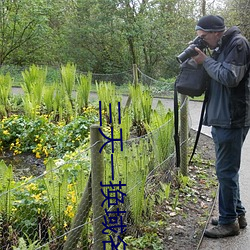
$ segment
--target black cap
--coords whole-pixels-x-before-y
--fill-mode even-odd
[[[217,15],[209,15],[201,17],[197,24],[195,28],[195,30],[202,30],[208,32],[218,32],[223,31],[225,30],[224,19],[221,17]]]

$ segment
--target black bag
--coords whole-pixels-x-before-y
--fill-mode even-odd
[[[176,166],[180,168],[180,147],[179,134],[178,129],[179,131],[179,125],[178,121],[179,117],[178,110],[178,92],[184,95],[187,95],[192,97],[197,96],[201,96],[204,92],[205,95],[202,107],[199,125],[191,157],[190,158],[189,163],[191,162],[197,146],[202,126],[202,122],[205,110],[207,99],[207,89],[209,78],[207,73],[202,65],[199,65],[191,58],[181,64],[181,70],[175,82],[174,97],[174,114],[175,134],[174,136],[176,152]]]
[[[191,58],[181,64],[180,69],[181,67],[180,73],[177,78],[175,83],[177,92],[186,95],[193,97],[196,96],[201,96],[205,91],[207,87],[207,82],[209,78],[207,73],[204,68],[203,65],[199,65]]]

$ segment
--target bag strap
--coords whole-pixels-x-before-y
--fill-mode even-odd
[[[179,121],[178,104],[178,95],[176,85],[177,79],[174,84],[174,122],[175,132],[174,137],[176,153],[176,167],[180,168],[180,147],[179,132],[179,128],[178,130],[179,125]]]
[[[200,117],[198,129],[196,135],[196,137],[193,149],[189,162],[189,165],[192,161],[192,159],[195,153],[198,143],[202,127],[203,119],[205,111],[207,100],[207,91],[206,89],[205,94],[204,101],[203,101]]]

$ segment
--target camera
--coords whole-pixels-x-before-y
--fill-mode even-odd
[[[199,54],[195,51],[195,47],[200,48],[198,49],[202,50],[206,48],[207,48],[207,44],[201,37],[197,36],[190,44],[181,54],[177,56],[177,59],[179,63],[182,63],[189,58]]]

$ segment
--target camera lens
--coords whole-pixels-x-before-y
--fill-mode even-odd
[[[196,45],[195,44],[191,44],[189,47],[184,50],[181,54],[177,56],[177,60],[179,63],[183,63],[185,61],[189,58],[194,56],[198,54],[195,50]]]
[[[201,50],[205,49],[208,45],[207,44],[201,37],[197,36],[192,42],[181,54],[176,57],[178,62],[181,63],[182,63],[191,57],[192,57],[199,54],[195,51],[195,47],[199,48]]]

